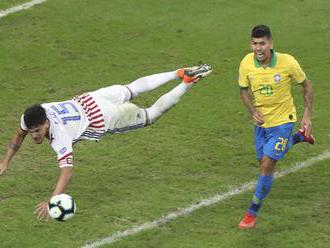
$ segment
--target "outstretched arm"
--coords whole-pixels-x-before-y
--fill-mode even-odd
[[[59,194],[64,193],[65,190],[70,182],[73,172],[73,167],[64,167],[60,169],[60,175],[59,175],[55,189],[52,194],[51,197]],[[48,219],[49,215],[48,214],[48,201],[44,201],[44,202],[39,203],[36,207],[35,213],[40,220],[43,219]]]
[[[260,126],[260,125],[264,124],[264,118],[262,114],[263,113],[258,112],[253,105],[253,103],[248,88],[242,88],[241,86],[240,91],[241,99],[245,106],[246,106],[252,117],[252,118],[256,125]]]
[[[73,172],[73,167],[64,167],[60,169],[61,171],[59,176],[57,182],[55,189],[52,194],[51,197],[59,194],[64,193],[65,190],[70,182]]]
[[[19,149],[25,138],[27,134],[27,131],[25,131],[20,128],[19,128],[16,133],[14,137],[12,139],[9,145],[6,156],[5,157],[0,163],[0,175],[3,175],[6,170],[8,167],[12,159],[15,154]]]
[[[309,137],[312,133],[312,124],[311,120],[312,108],[312,103],[313,97],[312,84],[310,80],[309,79],[305,79],[305,80],[302,85],[303,85],[304,91],[304,102],[305,108],[303,117],[301,121],[301,127],[306,126],[306,136]]]

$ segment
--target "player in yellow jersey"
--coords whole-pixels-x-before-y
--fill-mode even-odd
[[[311,81],[306,76],[299,64],[291,55],[275,52],[269,27],[262,25],[258,25],[252,29],[251,40],[251,47],[253,52],[245,56],[240,65],[239,72],[239,82],[241,98],[250,113],[255,124],[254,137],[256,154],[260,164],[260,175],[257,182],[255,192],[250,207],[242,220],[238,226],[243,229],[255,227],[258,211],[267,195],[271,189],[275,167],[278,160],[282,159],[291,146],[297,143],[305,141],[313,145],[314,141],[312,134],[311,112],[312,110],[312,90]],[[297,119],[296,110],[291,93],[291,84],[298,84],[302,86],[304,90],[305,111],[301,123],[301,129],[291,136],[294,125]]]

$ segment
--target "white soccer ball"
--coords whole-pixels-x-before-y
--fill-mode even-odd
[[[49,216],[53,219],[60,221],[63,221],[69,219],[73,217],[76,211],[76,205],[72,197],[66,194],[58,194],[60,195],[53,196],[50,200],[48,204],[48,210]]]

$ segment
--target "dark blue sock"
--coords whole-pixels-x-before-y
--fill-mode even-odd
[[[294,145],[303,141],[304,139],[303,135],[302,135],[298,132],[294,133],[291,137],[291,141],[292,145]]]
[[[260,175],[257,183],[255,192],[249,209],[248,210],[249,213],[253,215],[257,216],[259,210],[261,206],[263,201],[267,196],[271,189],[274,177],[272,176],[274,175],[268,176],[266,176]]]

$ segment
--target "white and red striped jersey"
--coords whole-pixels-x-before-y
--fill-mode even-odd
[[[82,139],[94,140],[98,141],[107,132],[112,134],[124,132],[145,126],[146,120],[146,115],[145,110],[141,109],[132,103],[128,103],[132,96],[131,92],[127,87],[120,85],[114,85],[91,92],[85,93],[75,97],[71,100],[60,102],[56,102],[40,104],[46,111],[46,115],[50,122],[49,135],[49,141],[53,149],[56,153],[60,167],[72,166],[72,148],[73,144]],[[21,117],[21,129],[27,130],[24,120],[24,116]]]
[[[72,160],[73,160],[72,154],[73,150],[72,148],[73,144],[80,140],[85,139],[94,140],[98,141],[102,137],[105,132],[105,126],[103,113],[93,98],[89,93],[85,93],[71,100],[60,102],[45,103],[40,105],[46,110],[47,117],[50,123],[49,134],[49,141],[51,146],[57,155],[57,159],[60,167],[73,166]],[[21,127],[23,130],[27,130],[24,120],[24,116],[22,114],[21,121]]]
[[[96,102],[94,97],[89,94],[91,93],[85,93],[81,95],[74,98],[73,100],[78,103],[83,109],[85,114],[86,114],[88,121],[89,124],[85,130],[79,137],[79,138],[74,140],[74,142],[76,142],[82,139],[96,140],[97,142],[102,137],[106,130],[105,126],[104,115],[100,107]]]

